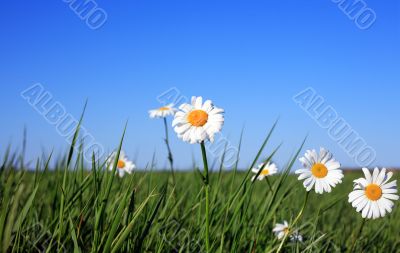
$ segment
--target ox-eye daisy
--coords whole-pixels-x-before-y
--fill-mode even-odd
[[[254,168],[253,167],[252,172],[256,174],[252,177],[252,181],[254,181],[256,179],[257,173],[261,170],[262,170],[257,178],[259,180],[263,180],[265,177],[270,176],[277,173],[278,170],[276,165],[273,163],[268,162],[265,166],[265,163],[262,163],[258,165],[258,168]]]
[[[150,118],[161,118],[163,119],[165,134],[165,143],[167,147],[168,155],[168,160],[172,174],[173,184],[175,185],[176,182],[175,177],[173,162],[173,157],[171,149],[169,142],[168,127],[167,120],[167,116],[172,116],[176,113],[177,109],[175,107],[174,109],[174,104],[168,104],[168,105],[152,110],[149,111]]]
[[[287,221],[283,221],[283,223],[277,223],[273,229],[272,231],[278,239],[278,240],[282,240],[285,236],[285,235],[289,234],[289,226]],[[302,234],[301,236],[298,232],[299,231],[295,231],[291,234],[290,235],[290,240],[293,241],[298,241],[302,242],[303,240]]]
[[[287,221],[283,221],[283,223],[277,223],[273,229],[274,230],[272,230],[275,235],[279,240],[283,239],[283,238],[289,231],[289,226]]]
[[[120,151],[120,154],[117,163],[117,172],[120,177],[122,177],[126,174],[125,173],[131,174],[136,167],[134,163],[128,159],[129,158],[125,155],[124,151]],[[112,171],[113,167],[117,154],[117,152],[113,152],[110,156],[107,162],[108,169],[111,171]]]
[[[224,122],[224,118],[223,114],[224,110],[214,106],[211,100],[206,100],[203,105],[202,97],[192,97],[191,104],[184,103],[179,107],[180,111],[176,112],[172,125],[179,138],[183,140],[192,144],[196,143],[200,143],[208,139],[212,142],[214,139],[214,135],[219,132],[222,128]]]
[[[181,105],[178,112],[176,112],[172,125],[179,138],[186,142],[193,144],[198,143],[200,144],[204,167],[204,174],[202,175],[203,179],[205,194],[205,218],[206,227],[205,234],[205,240],[206,252],[211,252],[210,238],[209,237],[210,233],[209,228],[210,228],[209,199],[210,192],[208,163],[206,154],[205,141],[208,140],[213,141],[215,134],[221,131],[224,121],[224,115],[223,117],[224,110],[219,108],[215,107],[211,101],[207,100],[203,103],[202,97],[195,97],[193,96],[191,100],[191,104],[186,103]]]
[[[341,165],[333,158],[331,153],[323,148],[321,148],[319,154],[314,150],[307,150],[304,157],[300,158],[300,162],[301,162],[304,168],[302,169],[296,170],[295,174],[300,174],[297,180],[304,180],[303,184],[307,191],[309,191],[315,186],[315,192],[321,194],[324,192],[331,192],[331,188],[342,182],[343,172],[339,169]]]
[[[362,168],[365,178],[360,178],[354,181],[354,190],[349,195],[349,201],[356,210],[357,212],[361,212],[363,218],[374,219],[385,216],[386,214],[391,212],[394,205],[393,200],[398,200],[397,189],[396,180],[389,182],[390,179],[393,175],[392,171],[387,173],[384,167],[380,172],[378,168],[374,169],[372,176],[367,168]]]
[[[175,114],[176,110],[176,108],[172,107],[175,105],[171,104],[169,104],[167,105],[156,109],[150,110],[149,109],[149,114],[150,118],[164,118],[168,116],[172,116]]]

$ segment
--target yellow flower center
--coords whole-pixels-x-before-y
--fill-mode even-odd
[[[320,163],[317,163],[312,166],[311,171],[314,176],[318,178],[323,178],[327,176],[328,172],[328,170],[324,164]]]
[[[374,201],[376,201],[380,199],[382,195],[382,190],[379,185],[373,184],[369,184],[365,189],[365,193],[368,199]]]
[[[208,115],[205,111],[201,110],[192,110],[187,117],[188,122],[193,126],[194,126],[198,127],[203,126],[207,123],[208,119]]]
[[[289,233],[289,228],[287,227],[285,227],[283,231],[286,235],[287,234]]]
[[[261,171],[260,175],[264,175],[265,176],[269,174],[269,170],[267,169],[265,169]]]
[[[165,111],[171,109],[168,107],[160,107],[159,110],[161,111]]]
[[[124,168],[126,164],[125,163],[123,160],[119,160],[117,164],[117,168],[120,169]]]

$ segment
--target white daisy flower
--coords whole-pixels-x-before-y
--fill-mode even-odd
[[[175,105],[171,104],[168,104],[168,105],[161,107],[157,109],[149,110],[149,114],[150,118],[164,118],[168,116],[173,116],[177,110],[177,109],[173,107]]]
[[[309,191],[315,186],[315,192],[321,194],[324,192],[331,192],[332,188],[336,186],[337,184],[343,182],[341,180],[344,176],[342,170],[340,170],[340,163],[333,158],[331,153],[327,150],[321,147],[319,155],[315,150],[307,150],[304,157],[299,159],[302,164],[304,168],[295,171],[296,174],[300,174],[297,180],[304,180],[303,184],[307,191]]]
[[[258,165],[258,168],[254,168],[253,167],[252,172],[256,174],[255,176],[253,176],[251,180],[254,181],[258,172],[262,169],[262,170],[258,177],[257,178],[259,180],[263,180],[265,177],[270,176],[277,173],[278,170],[276,165],[273,163],[268,162],[264,167],[265,162]]]
[[[349,195],[349,201],[356,210],[357,212],[361,212],[363,218],[374,219],[381,217],[385,217],[386,213],[391,213],[394,205],[393,200],[398,200],[396,179],[390,182],[388,182],[394,174],[391,172],[386,173],[386,169],[384,167],[380,172],[378,168],[374,169],[372,176],[367,168],[362,168],[365,178],[360,178],[354,181],[354,190]]]
[[[215,134],[219,132],[222,128],[224,122],[224,118],[223,114],[224,110],[213,105],[212,101],[208,100],[203,103],[202,97],[192,97],[191,104],[184,103],[178,108],[180,109],[175,115],[172,125],[179,138],[183,140],[192,144],[202,142],[208,139],[213,142]]]
[[[273,229],[272,231],[279,240],[283,239],[286,234],[289,233],[289,226],[287,221],[283,221],[283,223],[277,223]]]
[[[134,163],[128,159],[128,158],[125,154],[125,152],[121,150],[120,153],[117,164],[117,172],[120,177],[122,177],[126,174],[125,173],[131,174],[136,167]],[[114,162],[116,158],[117,152],[113,152],[110,156],[107,161],[107,165],[109,170],[112,171]]]
[[[290,231],[289,230],[289,225],[287,221],[283,221],[283,223],[277,223],[273,229],[273,232],[278,239],[278,240],[282,240]],[[289,237],[291,241],[297,241],[302,242],[303,240],[302,234],[301,236],[298,231],[294,231]]]

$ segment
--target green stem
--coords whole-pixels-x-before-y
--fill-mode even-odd
[[[168,159],[170,167],[171,173],[172,173],[173,185],[176,186],[176,182],[174,170],[173,165],[173,157],[169,143],[169,138],[168,131],[167,120],[164,116],[163,121],[164,121],[165,135],[165,143],[167,147],[168,153]]]
[[[272,194],[273,193],[272,188],[272,187],[269,180],[267,176],[265,178],[269,188],[269,190]]]
[[[307,192],[305,196],[304,202],[302,207],[300,211],[294,221],[290,224],[288,229],[288,233],[285,234],[284,238],[283,238],[279,247],[277,251],[277,253],[281,252],[282,249],[285,242],[292,231],[292,229],[300,219],[302,216],[304,212],[307,202],[310,192]]]
[[[363,219],[363,220],[356,235],[353,239],[352,245],[349,252],[351,253],[355,251],[354,250],[356,245],[357,240],[361,234],[363,229],[366,222],[366,219]]]
[[[209,209],[209,193],[210,189],[209,182],[209,174],[208,165],[205,147],[204,142],[201,142],[201,148],[205,174],[204,178],[204,182],[206,199],[206,225],[205,241],[206,247],[206,252],[208,253],[212,252],[210,250],[209,229],[210,224]]]

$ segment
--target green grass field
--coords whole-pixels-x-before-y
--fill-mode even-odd
[[[158,171],[150,167],[145,170],[137,170],[133,174],[120,178],[115,175],[117,161],[110,172],[105,167],[105,162],[93,158],[92,166],[84,165],[82,151],[77,146],[77,132],[68,153],[54,168],[49,168],[49,164],[54,164],[54,158],[46,157],[38,160],[34,170],[24,168],[23,155],[13,155],[8,150],[4,156],[0,170],[0,252],[206,252],[206,208],[206,185],[202,166],[186,172],[175,173],[175,181],[169,171]],[[209,175],[209,252],[397,252],[400,245],[399,229],[400,225],[400,212],[396,206],[391,214],[376,220],[364,220],[348,202],[348,194],[353,188],[352,180],[362,176],[361,170],[357,172],[345,173],[344,182],[328,193],[318,195],[312,192],[308,195],[301,182],[290,171],[300,166],[298,159],[301,148],[277,174],[263,181],[251,181],[251,168],[260,161],[268,161],[273,158],[274,151],[264,160],[261,155],[268,141],[267,137],[249,168],[240,170],[235,167],[229,171],[218,165]],[[272,231],[273,227],[285,220],[294,225],[291,232],[296,231],[302,235],[304,241],[278,240]],[[179,154],[174,155],[179,160]]]
[[[82,169],[79,162],[72,166],[73,170],[65,173],[61,166],[54,171],[33,173],[14,169],[3,165],[0,174],[0,185],[1,201],[0,224],[1,252],[99,252],[205,252],[204,241],[205,226],[203,185],[197,172],[176,173],[177,185],[173,187],[168,172],[137,172],[130,176],[121,179],[101,170],[90,173]],[[271,190],[266,182],[260,181],[252,185],[250,180],[243,181],[247,173],[221,172],[223,173],[211,173],[210,236],[212,252],[270,252],[277,249],[279,242],[272,233],[273,224],[285,220],[292,221],[301,207],[306,192],[301,184],[293,175],[270,177]],[[304,215],[296,227],[304,238],[303,242],[285,242],[284,250],[291,252],[347,252],[355,240],[355,252],[398,252],[400,239],[399,235],[400,213],[397,209],[390,215],[381,219],[367,221],[361,235],[357,236],[362,220],[361,216],[347,203],[347,194],[352,190],[352,179],[362,174],[360,173],[346,174],[344,183],[340,185],[330,194],[318,195],[311,193]],[[109,195],[105,194],[111,185]]]

